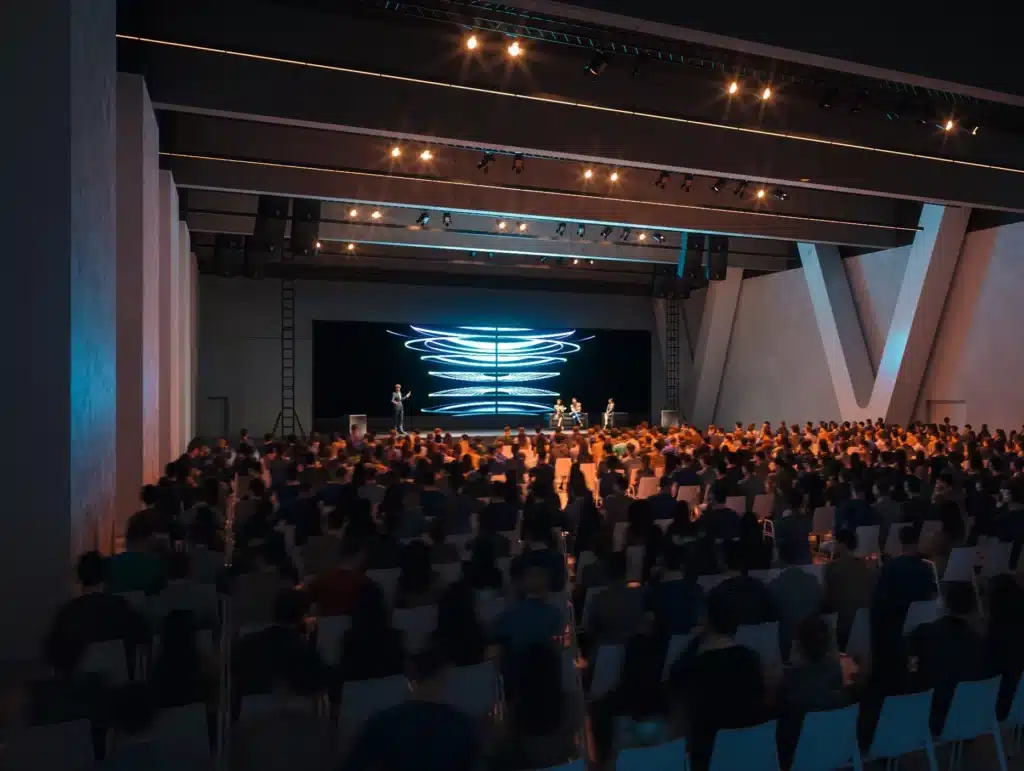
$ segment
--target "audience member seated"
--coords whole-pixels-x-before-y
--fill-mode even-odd
[[[352,615],[360,589],[368,581],[363,570],[363,561],[364,555],[361,543],[354,537],[346,537],[339,545],[339,561],[337,566],[315,577],[308,585],[306,589],[309,600],[316,605],[317,615],[324,616]]]
[[[317,714],[316,699],[322,688],[316,668],[310,667],[305,659],[288,657],[274,663],[272,694],[274,698],[271,707],[248,714],[244,712],[234,728],[231,746],[231,771],[325,771],[336,768],[336,735],[332,723]]]
[[[726,482],[720,481],[711,486],[708,497],[708,502],[701,513],[697,523],[697,529],[705,537],[715,541],[728,541],[738,536],[740,521],[740,515],[725,505],[728,495],[728,487]]]
[[[941,732],[956,685],[961,682],[979,679],[985,676],[986,669],[984,640],[974,627],[975,607],[975,595],[973,585],[968,582],[953,582],[945,585],[945,599],[946,615],[933,622],[922,624],[911,633],[908,646],[911,659],[912,676],[920,690],[933,689],[931,727],[934,734]]]
[[[135,646],[148,639],[149,629],[143,618],[124,597],[105,593],[105,560],[96,551],[82,554],[77,565],[77,574],[82,594],[66,602],[57,612],[45,645],[47,663],[57,668],[54,652],[60,645],[75,649],[74,656],[79,659],[91,643],[113,640],[120,640],[124,642],[129,662],[133,659]]]
[[[138,771],[143,768],[149,771],[178,771],[192,766],[193,759],[183,755],[179,755],[165,744],[154,741],[153,730],[156,722],[158,711],[152,695],[144,684],[133,683],[122,687],[111,696],[111,721],[113,728],[106,759],[97,766],[98,771]]]
[[[510,570],[512,578],[517,581],[530,567],[539,567],[545,570],[548,578],[548,585],[551,591],[560,592],[565,588],[566,570],[564,556],[553,548],[553,539],[550,522],[541,516],[531,522],[527,530],[527,538],[522,554],[512,560]]]
[[[188,610],[172,610],[164,619],[160,632],[160,645],[149,671],[149,681],[158,707],[176,707],[198,702],[212,701],[215,692],[215,663],[200,648],[197,641],[197,626],[193,616]]]
[[[725,543],[726,570],[727,578],[709,592],[708,603],[712,597],[720,597],[728,605],[738,625],[748,625],[764,623],[777,620],[777,613],[772,596],[763,582],[748,575],[746,557],[741,545],[737,540]]]
[[[404,659],[404,643],[402,633],[391,626],[390,613],[380,588],[372,582],[365,582],[360,586],[352,616],[351,625],[343,635],[341,646],[339,682],[386,677],[401,673]]]
[[[166,556],[167,583],[161,592],[147,601],[147,607],[150,623],[153,629],[159,629],[168,614],[176,610],[188,611],[192,616],[196,625],[202,629],[215,629],[218,625],[218,616],[215,596],[211,594],[210,588],[191,579],[191,559],[188,552],[174,551]]]
[[[812,557],[809,539],[812,527],[812,517],[803,509],[804,495],[799,489],[792,489],[788,491],[787,503],[781,514],[774,519],[774,536],[777,549],[787,551],[793,561],[791,564],[804,565],[812,565]]]
[[[107,559],[106,574],[106,588],[108,592],[117,593],[141,591],[147,594],[155,594],[161,590],[165,580],[164,565],[160,557],[151,551],[151,542],[152,532],[146,528],[145,522],[137,521],[132,529],[126,530],[125,537],[126,551]]]
[[[988,606],[985,660],[991,674],[1002,676],[997,708],[997,716],[1001,721],[1006,718],[1024,668],[1024,645],[1020,645],[1024,637],[1024,591],[1013,576],[1004,574],[990,579],[986,596]]]
[[[675,635],[689,633],[699,621],[704,609],[704,596],[688,563],[684,574],[683,548],[670,543],[663,552],[663,569],[659,581],[646,586],[646,607],[653,615],[653,628],[656,633],[667,639]]]
[[[469,560],[463,563],[462,571],[464,580],[476,591],[491,590],[498,593],[502,592],[504,588],[504,577],[501,570],[496,563],[496,557],[492,540],[478,540],[472,550]]]
[[[780,574],[769,583],[768,589],[773,599],[779,622],[780,649],[784,660],[788,660],[791,642],[800,623],[808,616],[816,616],[820,613],[823,599],[823,589],[817,578],[797,565],[797,561],[787,544],[779,548],[779,556],[782,568]]]
[[[401,528],[401,515],[392,513],[381,516],[383,527],[379,533],[371,537],[368,543],[366,569],[373,570],[395,569],[401,566],[404,547],[397,535]]]
[[[595,645],[624,643],[640,629],[644,621],[645,614],[643,592],[638,588],[628,588],[626,577],[627,567],[625,552],[615,552],[609,556],[607,564],[609,581],[604,589],[589,600],[589,624],[587,632]]]
[[[952,549],[963,546],[966,540],[966,534],[965,525],[960,507],[955,501],[948,499],[942,501],[936,506],[940,520],[941,527],[931,540],[922,547],[926,555],[934,562],[936,573],[941,577],[944,572]]]
[[[548,602],[549,588],[549,573],[541,567],[534,566],[526,570],[521,581],[522,599],[508,606],[497,619],[494,638],[502,645],[502,667],[506,674],[506,689],[514,687],[517,660],[522,651],[532,644],[544,643],[554,646],[554,640],[562,635],[564,628],[564,611]]]
[[[452,665],[457,667],[473,665],[482,662],[486,646],[485,637],[477,615],[475,592],[467,581],[461,580],[447,587],[439,600],[437,627],[434,633],[434,640],[441,653]]]
[[[823,612],[837,612],[837,637],[841,648],[845,649],[857,610],[870,607],[877,575],[866,559],[856,555],[857,537],[854,531],[844,530],[835,534],[833,559],[825,564],[823,574]]]
[[[443,520],[448,502],[445,495],[437,488],[435,475],[433,471],[428,465],[424,464],[419,467],[416,473],[416,482],[420,487],[419,504],[424,516],[429,520],[439,519]]]
[[[855,532],[858,527],[880,524],[880,519],[877,512],[873,509],[866,499],[866,493],[863,483],[855,480],[850,486],[850,498],[842,502],[837,506],[835,514],[835,531],[849,530]]]
[[[398,581],[395,602],[395,608],[412,608],[436,604],[443,588],[439,576],[433,569],[431,561],[430,548],[424,541],[417,540],[407,546],[403,555],[402,567]]]
[[[145,507],[128,518],[126,525],[126,531],[158,534],[170,534],[173,520],[159,505],[160,501],[160,489],[154,485],[146,485],[141,488],[140,499]]]
[[[670,476],[665,475],[659,481],[659,492],[647,499],[650,507],[651,517],[655,521],[659,520],[672,519],[675,514],[677,501],[673,495],[673,482]]]
[[[456,546],[445,541],[447,533],[445,520],[443,516],[439,516],[430,522],[427,535],[430,548],[430,556],[432,564],[447,564],[460,561],[460,556]]]
[[[479,525],[482,532],[485,528],[490,532],[506,532],[516,530],[518,522],[518,509],[506,499],[506,488],[501,482],[492,482],[490,498],[479,514]]]
[[[341,768],[346,771],[475,771],[480,753],[480,746],[476,724],[470,717],[444,702],[448,665],[437,650],[429,648],[410,658],[408,674],[410,687],[409,699],[403,703],[379,712],[367,720]]]
[[[712,592],[708,598],[706,624],[672,667],[669,678],[669,693],[680,716],[689,726],[688,746],[694,768],[700,771],[707,769],[715,736],[719,729],[744,727],[760,723],[766,717],[764,707],[765,687],[759,655],[752,650],[737,644],[733,638],[738,626],[738,616],[729,595]]]

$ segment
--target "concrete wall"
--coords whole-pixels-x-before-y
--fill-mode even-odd
[[[296,302],[296,410],[307,431],[311,423],[312,371],[312,320],[409,321],[436,324],[463,324],[467,318],[505,324],[527,322],[538,327],[565,326],[646,330],[652,332],[652,411],[658,413],[664,400],[664,367],[655,332],[653,304],[649,298],[543,292],[485,290],[462,287],[425,287],[376,283],[298,282]],[[259,281],[200,276],[199,291],[198,434],[216,435],[223,431],[224,403],[210,398],[226,397],[229,410],[228,427],[233,434],[243,427],[258,433],[271,430],[279,409],[279,282],[271,280]]]

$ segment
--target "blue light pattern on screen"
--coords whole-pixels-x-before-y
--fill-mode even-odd
[[[593,338],[575,338],[576,330],[537,330],[521,327],[491,327],[461,326],[449,328],[411,326],[404,332],[388,330],[391,334],[405,338],[404,347],[421,355],[421,361],[446,368],[429,370],[428,374],[439,379],[470,384],[431,392],[428,398],[444,401],[425,408],[422,412],[458,416],[494,414],[509,415],[543,415],[552,412],[554,400],[560,394],[556,390],[519,385],[528,382],[555,379],[560,373],[559,366],[567,362],[567,357],[581,350],[581,343]]]

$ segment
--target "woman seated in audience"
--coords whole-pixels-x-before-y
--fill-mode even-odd
[[[197,627],[193,614],[185,610],[174,610],[167,615],[162,625],[158,648],[148,677],[157,705],[164,708],[209,701],[215,693],[214,663],[208,658],[210,651],[204,652],[198,644]]]
[[[507,733],[496,756],[494,768],[504,771],[545,768],[563,763],[575,755],[573,716],[562,688],[561,658],[558,649],[546,644],[531,644],[522,650],[519,656],[520,673],[514,695],[508,703],[509,713],[506,725]]]
[[[992,674],[1002,676],[996,711],[999,721],[1005,720],[1018,686],[1024,667],[1024,591],[1013,576],[1004,573],[989,580],[986,596],[988,605],[985,660]]]
[[[459,554],[456,545],[446,542],[447,530],[444,515],[433,518],[429,525],[427,536],[429,544],[431,563],[436,564],[446,564],[459,561]]]
[[[496,558],[493,541],[478,538],[472,549],[469,560],[463,563],[463,575],[464,579],[474,591],[483,591],[490,590],[500,594],[504,588],[504,577],[501,570],[496,563]]]
[[[939,576],[943,575],[950,554],[953,549],[964,545],[966,539],[965,524],[959,505],[948,497],[938,504],[938,508],[941,528],[928,543],[922,545],[922,552],[935,563],[936,572]]]
[[[380,588],[372,582],[366,582],[360,588],[350,628],[344,633],[341,650],[339,678],[341,682],[385,677],[402,673],[404,659],[404,646],[402,633],[391,626],[390,614]]]
[[[398,581],[395,603],[395,608],[412,608],[436,604],[442,588],[438,574],[432,568],[430,547],[422,541],[413,542],[406,547],[403,555],[401,571]]]
[[[461,580],[446,588],[439,601],[437,627],[434,633],[434,640],[451,665],[458,667],[479,664],[483,659],[485,650],[485,636],[477,615],[475,591],[467,581]]]

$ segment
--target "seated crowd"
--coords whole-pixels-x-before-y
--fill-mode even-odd
[[[1024,434],[943,425],[889,426],[878,423],[708,428],[512,432],[486,440],[440,433],[252,441],[244,431],[237,445],[196,443],[141,495],[143,508],[127,520],[124,551],[112,557],[84,553],[76,565],[80,593],[58,611],[44,645],[45,672],[22,683],[18,722],[36,726],[88,718],[101,768],[170,767],[167,746],[148,742],[161,711],[201,703],[208,713],[210,746],[228,747],[236,769],[307,768],[404,771],[547,768],[581,756],[610,769],[618,752],[684,737],[694,768],[708,767],[718,731],[774,721],[782,766],[794,756],[805,714],[858,703],[860,742],[868,747],[885,697],[932,688],[931,729],[940,733],[957,683],[1001,675],[997,713],[1007,716],[1024,666],[1024,585],[1012,570],[1024,540]],[[1006,543],[1008,564],[976,581],[944,580],[958,550]],[[408,696],[347,725],[355,684],[402,676]],[[469,713],[452,690],[453,675],[491,663],[495,707]],[[123,642],[127,685],[88,665],[94,643]],[[938,599],[943,610],[910,630],[904,624],[912,605]],[[752,643],[752,633],[772,629],[770,644]],[[858,623],[870,630],[867,644],[858,645]]]

